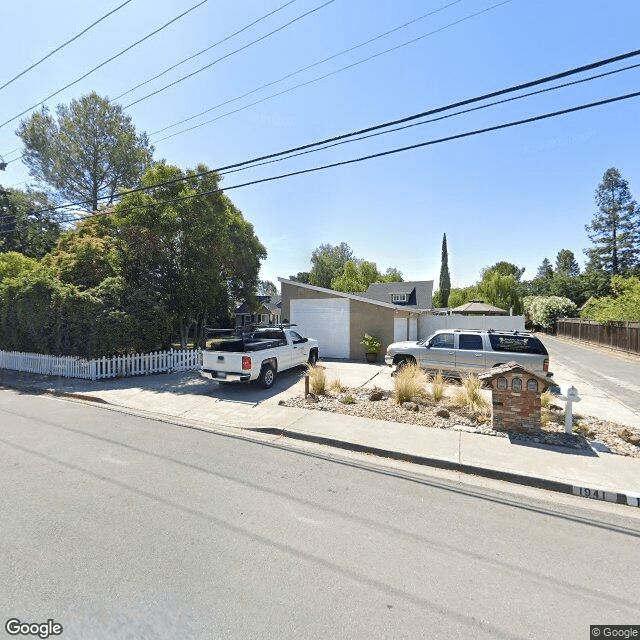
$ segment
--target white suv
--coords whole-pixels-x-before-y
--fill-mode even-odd
[[[402,367],[407,364],[416,363],[422,368],[434,371],[441,371],[445,376],[458,377],[464,372],[478,373],[499,365],[514,361],[539,375],[550,377],[554,374],[549,372],[549,358],[547,350],[538,338],[527,332],[488,330],[439,330],[425,340],[393,343],[386,349],[385,362],[390,366]]]

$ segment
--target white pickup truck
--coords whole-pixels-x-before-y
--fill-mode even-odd
[[[201,376],[221,383],[258,381],[265,388],[271,388],[279,372],[308,363],[315,365],[319,356],[318,344],[316,340],[305,338],[289,328],[267,327],[257,329],[250,334],[221,342],[215,345],[213,350],[204,350],[201,354]]]

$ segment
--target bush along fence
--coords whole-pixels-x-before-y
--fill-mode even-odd
[[[101,379],[174,372],[179,371],[196,370],[200,369],[200,349],[188,350],[172,350],[167,351],[129,355],[119,355],[88,360],[70,356],[55,356],[31,353],[0,351],[0,368],[38,374],[95,380]]]
[[[601,323],[591,320],[572,318],[557,319],[556,328],[556,334],[628,352],[640,354],[640,321],[624,321]]]

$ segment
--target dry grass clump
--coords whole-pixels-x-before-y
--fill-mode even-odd
[[[307,364],[307,369],[309,377],[309,387],[311,392],[317,395],[324,395],[326,392],[327,383],[325,369],[322,367]]]
[[[455,393],[452,398],[453,402],[460,406],[466,406],[475,411],[482,413],[486,413],[490,410],[490,406],[481,393],[481,388],[482,384],[476,375],[469,374],[465,374],[462,379],[461,387]]]
[[[334,378],[329,384],[329,389],[333,392],[337,394],[339,394],[343,392],[344,388],[339,378]]]
[[[432,387],[432,398],[434,402],[439,402],[444,398],[445,383],[444,378],[440,370],[433,378],[431,381]]]
[[[394,396],[395,402],[399,404],[408,401],[413,397],[429,397],[426,386],[429,382],[429,376],[420,367],[415,364],[403,366],[397,373],[394,378]]]
[[[541,401],[541,406],[543,410],[548,409],[549,409],[551,403],[552,397],[552,395],[548,390],[543,393],[542,393],[540,397]]]

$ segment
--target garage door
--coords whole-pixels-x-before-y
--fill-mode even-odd
[[[325,299],[294,299],[290,301],[291,322],[298,325],[296,329],[302,336],[314,338],[318,341],[320,357],[343,358],[348,358],[350,351],[350,299],[334,298]]]

